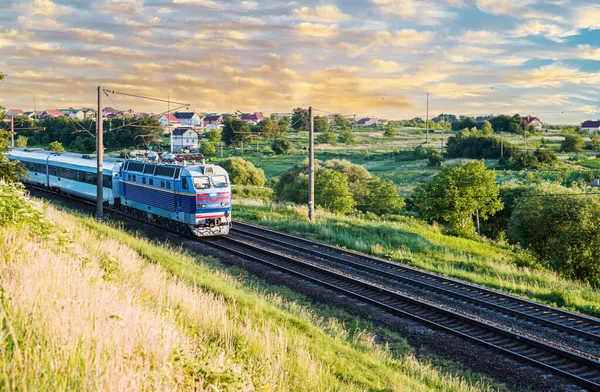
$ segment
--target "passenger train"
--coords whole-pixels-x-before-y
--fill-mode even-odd
[[[188,163],[171,159],[171,163],[158,162],[159,157],[154,154],[153,159],[144,160],[103,158],[103,201],[116,209],[179,231],[188,231],[197,236],[211,236],[228,234],[231,224],[231,191],[227,172],[219,165]],[[8,159],[21,161],[27,167],[28,175],[22,182],[90,200],[96,200],[97,188],[97,163],[96,156],[70,153],[60,153],[30,148],[13,148],[6,155]]]

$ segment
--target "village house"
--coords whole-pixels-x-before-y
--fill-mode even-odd
[[[377,118],[362,118],[360,119],[359,119],[356,125],[359,126],[370,126],[376,124],[377,124],[378,120]]]
[[[178,152],[183,149],[188,150],[195,149],[199,148],[199,136],[196,130],[190,127],[180,127],[173,130],[171,134],[171,144],[173,152]]]
[[[43,111],[40,117],[42,119],[44,119],[50,117],[61,117],[65,115],[59,110],[57,109],[49,109],[44,111]]]
[[[600,131],[600,120],[595,121],[587,120],[589,121],[584,121],[581,125],[581,130],[585,132],[585,131],[589,132]]]
[[[59,110],[63,113],[63,115],[67,116],[72,119],[82,120],[85,118],[83,110],[70,108],[71,109],[63,109]]]
[[[251,125],[256,125],[262,121],[263,119],[264,121],[264,117],[262,114],[258,113],[250,113],[246,114],[242,114],[241,119]]]
[[[537,117],[532,116],[528,115],[529,116],[522,117],[522,121],[530,126],[534,126],[536,129],[541,130],[543,127],[543,122]]]
[[[171,113],[160,115],[157,119],[162,128],[176,128],[182,126],[181,122]]]
[[[223,119],[222,115],[212,114],[204,117],[203,122],[203,127],[207,127],[211,125],[220,124],[222,123]]]
[[[6,111],[4,115],[5,117],[5,119],[19,116],[24,115],[24,111],[20,109],[10,109]]]
[[[175,112],[174,115],[181,124],[182,126],[195,127],[201,127],[203,123],[203,117],[199,116],[196,112]]]

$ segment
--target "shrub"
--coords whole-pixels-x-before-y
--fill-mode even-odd
[[[348,187],[348,178],[341,173],[328,169],[320,172],[315,181],[315,200],[316,204],[327,209],[332,212],[344,214],[352,211],[356,204]]]
[[[28,137],[22,136],[18,136],[18,137],[16,140],[16,147],[22,148],[26,148],[28,144]]]
[[[271,147],[271,148],[276,155],[288,154],[289,153],[293,150],[292,145],[292,144],[289,140],[281,138],[277,138],[272,142]]]
[[[428,167],[440,167],[441,163],[443,162],[443,158],[441,154],[438,150],[432,148],[431,147],[427,153],[428,163]]]
[[[355,141],[355,136],[352,130],[350,129],[345,129],[340,132],[338,139],[341,143],[348,144],[353,144]]]
[[[229,158],[219,163],[229,174],[231,183],[235,185],[243,185],[264,186],[266,179],[263,170],[255,167],[252,163],[241,158]]]
[[[210,143],[217,143],[221,141],[221,134],[219,130],[215,129],[214,129],[205,133],[205,135]]]
[[[50,143],[46,146],[46,150],[50,151],[59,152],[65,152],[65,150],[62,144],[63,143],[57,142],[59,141],[55,141]]]
[[[396,136],[397,135],[397,131],[395,127],[393,125],[389,124],[387,125],[383,134],[385,138],[392,138]]]
[[[317,144],[335,144],[337,141],[337,135],[333,132],[327,131],[329,132],[324,132],[317,135],[316,140]]]
[[[27,199],[25,190],[22,184],[18,183],[8,183],[0,180],[0,227],[14,226],[28,230],[32,234],[46,236],[52,231],[51,223],[46,221],[42,213],[33,207],[33,204]]]
[[[565,138],[561,144],[561,151],[566,152],[578,152],[583,150],[584,140],[581,136],[573,134],[574,135],[565,135]]]
[[[273,195],[273,189],[265,187],[244,186],[238,185],[233,185],[232,188],[232,194],[234,198],[240,198],[256,200],[261,200],[267,202],[272,201]]]
[[[533,188],[533,190],[519,200],[510,219],[509,230],[511,240],[517,241],[530,250],[541,263],[557,271],[562,275],[568,278],[576,278],[596,286],[600,286],[600,264],[597,259],[600,252],[600,198],[593,195],[582,195],[586,190],[582,188],[567,188],[555,183],[542,183]],[[556,198],[556,194],[562,195]]]
[[[365,203],[364,210],[379,214],[397,214],[405,207],[404,199],[399,196],[395,185],[392,181],[382,180],[377,177],[375,177],[368,182],[367,189],[365,196]]]
[[[216,148],[214,144],[210,142],[203,142],[201,145],[200,149],[201,153],[205,156],[208,156],[213,154],[216,152]]]

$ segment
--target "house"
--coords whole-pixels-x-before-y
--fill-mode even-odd
[[[530,126],[534,126],[535,128],[539,130],[543,128],[543,122],[537,117],[531,116],[529,115],[525,117],[522,117],[522,121]]]
[[[68,109],[61,109],[60,111],[66,116],[73,119],[82,120],[85,118],[83,110],[70,108]]]
[[[377,122],[377,124],[384,126],[388,125],[389,121],[385,119],[378,119]]]
[[[115,117],[117,112],[119,111],[111,107],[107,107],[102,110],[102,117],[104,118]]]
[[[24,111],[20,109],[10,109],[5,113],[5,117],[14,117],[24,115]]]
[[[40,118],[42,113],[38,111],[37,112],[31,111],[26,111],[25,113],[24,111],[24,116],[25,116],[31,119],[38,119]]]
[[[182,126],[197,127],[202,126],[202,118],[197,113],[193,112],[175,112],[174,115],[181,124]]]
[[[590,120],[583,122],[581,125],[581,130],[584,131],[592,132],[596,131],[600,131],[600,120],[595,121],[591,121]]]
[[[83,109],[84,117],[85,119],[90,118],[95,118],[96,116],[96,112],[94,110],[90,109]]]
[[[42,119],[44,119],[50,117],[61,117],[65,115],[59,110],[57,109],[50,109],[43,111],[40,117]]]
[[[358,126],[370,126],[376,124],[377,124],[378,120],[377,118],[362,118],[358,120],[357,125]]]
[[[176,128],[182,126],[181,122],[171,113],[160,115],[157,119],[161,127],[165,128],[169,127]]]
[[[204,117],[203,122],[203,127],[208,127],[209,125],[220,124],[223,122],[223,117],[220,115],[215,115],[208,115]]]
[[[264,116],[262,114],[258,113],[251,113],[247,114],[243,114],[240,119],[251,125],[256,125],[263,120],[264,120]]]
[[[180,127],[173,130],[171,135],[171,144],[173,152],[178,152],[184,149],[188,150],[193,149],[197,149],[199,146],[199,136],[196,130],[190,127]]]

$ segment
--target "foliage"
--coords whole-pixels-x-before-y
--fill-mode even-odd
[[[208,141],[206,142],[202,142],[200,148],[200,152],[205,156],[213,155],[216,151],[216,148],[214,144]]]
[[[337,140],[337,136],[334,132],[329,131],[318,134],[316,138],[316,142],[319,144],[336,144]]]
[[[396,136],[397,134],[397,129],[392,125],[394,124],[389,123],[386,127],[383,134],[385,138],[392,138]]]
[[[497,132],[505,132],[519,134],[523,134],[523,122],[521,116],[518,114],[513,115],[515,116],[501,115],[492,118],[490,121],[494,131]]]
[[[277,128],[277,134],[278,136],[282,136],[290,129],[291,125],[291,121],[289,117],[283,117],[278,121]]]
[[[12,226],[18,229],[23,229],[32,234],[47,236],[52,230],[52,224],[45,219],[43,214],[38,210],[28,198],[22,184],[18,183],[8,183],[0,179],[0,227]]]
[[[255,167],[252,163],[241,158],[235,157],[234,158],[230,158],[220,162],[220,164],[228,173],[232,184],[237,185],[265,186],[266,180],[263,170]]]
[[[328,169],[320,172],[315,181],[315,203],[320,206],[332,212],[337,213],[344,214],[352,211],[356,205],[348,186],[348,178],[341,173]]]
[[[232,196],[237,199],[242,199],[261,200],[267,202],[272,201],[273,197],[273,188],[263,187],[250,186],[232,185]]]
[[[317,132],[325,132],[329,130],[329,122],[325,116],[316,116],[313,121],[314,125],[314,131]]]
[[[481,131],[485,136],[489,136],[492,135],[493,131],[493,127],[491,123],[488,121],[484,121],[486,122],[483,122]]]
[[[355,141],[355,136],[353,132],[350,128],[349,128],[342,130],[339,134],[338,138],[339,142],[346,144],[353,144]]]
[[[15,143],[16,147],[21,148],[26,148],[28,145],[28,137],[24,136],[20,135],[22,136],[18,136]]]
[[[600,135],[596,130],[591,136],[591,146],[592,150],[596,151],[600,151]]]
[[[7,182],[18,182],[20,178],[26,176],[27,172],[24,165],[16,161],[10,161],[3,153],[7,152],[9,148],[10,133],[6,131],[0,129],[0,180]]]
[[[278,122],[271,118],[265,118],[265,119],[261,121],[258,125],[259,131],[263,136],[268,138],[273,137],[280,134],[279,129],[278,130],[279,125]]]
[[[580,188],[566,188],[554,183],[543,183],[536,186],[533,190],[518,201],[510,220],[510,234],[513,240],[519,242],[533,252],[539,261],[546,264],[567,278],[575,278],[589,283],[596,286],[600,286],[600,265],[597,258],[600,253],[600,198],[594,195],[581,195],[588,190]],[[562,195],[557,197],[551,195]]]
[[[544,148],[537,148],[533,153],[529,151],[519,151],[515,149],[510,150],[509,153],[510,158],[508,162],[518,169],[535,169],[550,165],[558,161],[557,154],[551,150]]]
[[[238,145],[242,142],[247,142],[251,138],[250,131],[250,127],[248,123],[242,120],[237,118],[229,117],[224,123],[223,128],[221,132],[221,140],[226,146],[230,146],[234,144]]]
[[[364,210],[379,214],[397,214],[404,208],[405,204],[403,199],[398,194],[395,184],[391,181],[387,180],[383,180],[377,177],[374,177],[368,181],[366,194],[364,198],[365,202]]]
[[[292,125],[291,125],[294,130],[299,131],[308,131],[309,125],[309,118],[308,109],[296,108],[293,111],[293,113],[291,121]]]
[[[293,151],[293,147],[291,142],[287,139],[283,138],[277,138],[271,143],[271,148],[276,155],[288,154],[292,152]]]
[[[63,143],[61,143],[57,141],[53,141],[47,145],[45,149],[49,151],[58,152],[65,152],[65,150],[62,144]]]
[[[480,136],[474,135],[470,130],[461,130],[456,136],[452,136],[447,139],[446,150],[447,157],[456,158],[491,159],[496,159],[500,157],[502,144],[505,152],[505,157],[509,158],[512,145],[507,142],[502,142],[501,138],[497,136]]]
[[[565,135],[565,137],[561,144],[561,151],[566,152],[578,152],[583,150],[584,140],[581,136],[577,135]]]
[[[221,133],[220,131],[216,129],[212,129],[212,130],[206,132],[205,135],[210,143],[217,143],[221,141]]]
[[[452,122],[451,127],[452,125],[452,130],[457,131],[465,128],[469,129],[473,128],[477,125],[475,121],[472,117],[462,117],[461,115],[461,118]]]
[[[422,217],[429,220],[442,219],[449,224],[452,230],[461,235],[466,236],[474,236],[474,226],[473,217],[477,211],[483,220],[492,215],[503,207],[499,197],[499,189],[495,182],[496,176],[495,172],[486,170],[483,160],[469,163],[459,166],[443,166],[438,173],[426,183],[418,186],[415,190],[411,200],[413,206]]]
[[[347,129],[351,128],[351,125],[348,119],[339,115],[336,115],[334,119],[334,121],[335,125],[341,129]]]
[[[428,168],[429,167],[435,168],[440,167],[440,166],[443,161],[443,157],[441,153],[436,149],[430,148],[427,149]]]

